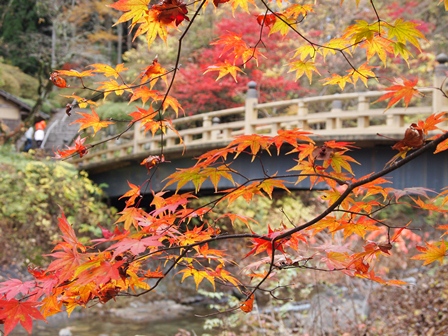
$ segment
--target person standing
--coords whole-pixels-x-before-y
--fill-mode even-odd
[[[44,139],[45,133],[46,124],[45,120],[42,120],[38,122],[34,125],[35,132],[34,130],[34,138],[36,143],[36,147],[39,148],[40,148],[42,143]]]
[[[32,126],[31,125],[25,133],[25,138],[26,138],[24,146],[24,152],[28,152],[32,147],[33,143],[34,127]]]

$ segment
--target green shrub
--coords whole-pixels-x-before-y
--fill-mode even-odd
[[[38,265],[46,263],[41,255],[51,251],[51,244],[59,237],[58,222],[58,217],[63,209],[70,223],[76,223],[75,229],[80,235],[81,239],[102,234],[98,224],[104,225],[111,222],[114,210],[107,207],[101,200],[104,196],[101,188],[95,185],[88,178],[86,172],[78,172],[71,164],[47,159],[36,160],[32,157],[33,153],[25,154],[16,154],[6,147],[0,147],[0,168],[2,172],[0,179],[0,244],[2,248],[0,254],[0,264],[15,264],[17,260],[24,260]]]

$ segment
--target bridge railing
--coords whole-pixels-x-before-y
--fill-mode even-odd
[[[178,118],[172,121],[183,140],[183,144],[176,133],[169,129],[162,137],[159,133],[152,137],[151,132],[144,132],[139,122],[117,141],[110,141],[102,145],[91,149],[85,157],[74,159],[73,163],[81,163],[85,166],[114,161],[124,157],[140,157],[159,153],[163,146],[164,152],[181,151],[185,147],[198,146],[207,149],[230,142],[237,135],[255,133],[269,135],[276,135],[278,130],[299,128],[312,131],[316,137],[343,137],[348,140],[365,137],[372,137],[379,133],[392,135],[403,134],[409,123],[435,112],[433,100],[434,89],[422,89],[423,96],[418,99],[414,99],[409,107],[395,107],[386,111],[386,102],[375,102],[384,92],[369,92],[347,93],[324,96],[312,97],[258,104],[254,83],[250,83],[245,106]]]

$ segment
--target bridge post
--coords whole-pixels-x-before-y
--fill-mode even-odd
[[[434,71],[434,82],[433,84],[435,88],[441,88],[446,94],[448,91],[446,88],[446,79],[448,75],[448,65],[447,67],[448,60],[448,56],[443,53],[436,56],[436,60],[439,64],[436,65]],[[440,90],[435,90],[433,93],[433,113],[440,112],[444,110],[448,110],[448,99],[444,96]],[[441,86],[444,85],[444,87]]]
[[[256,88],[257,83],[251,80],[248,84],[248,88],[246,96],[245,105],[245,123],[244,130],[245,134],[249,134],[253,133],[252,122],[258,118],[257,111],[255,108],[258,102],[258,92]]]
[[[361,94],[358,98],[358,101],[357,110],[362,114],[370,109],[368,100],[367,100],[366,96],[365,96]],[[357,127],[360,128],[365,128],[369,126],[369,117],[365,116],[361,117],[357,117]]]
[[[306,117],[308,114],[308,108],[306,104],[303,100],[300,100],[298,103],[298,111],[297,111],[299,118],[300,116],[298,123],[298,128],[302,129],[304,130],[309,128],[308,125],[308,123]]]
[[[340,118],[336,117],[328,118],[326,122],[326,130],[337,129],[338,129],[342,128],[342,124]],[[341,113],[342,109],[342,101],[338,99],[336,99],[332,101],[331,112],[335,114]],[[337,97],[338,93],[333,96]]]
[[[133,154],[136,154],[138,151],[139,153],[139,143],[138,145],[141,135],[141,122],[139,121],[134,124],[134,128],[133,145]]]

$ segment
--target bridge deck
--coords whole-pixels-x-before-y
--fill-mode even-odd
[[[385,142],[377,133],[400,139],[411,122],[425,117],[434,112],[432,101],[433,89],[425,89],[422,97],[413,101],[413,105],[407,108],[397,107],[385,111],[386,102],[374,102],[385,92],[366,92],[330,95],[259,104],[256,99],[247,99],[245,106],[174,119],[173,123],[184,141],[181,143],[178,135],[170,130],[162,137],[159,133],[154,136],[149,132],[145,133],[139,122],[118,140],[110,141],[90,149],[88,154],[81,159],[77,158],[71,161],[86,170],[97,170],[124,161],[144,158],[149,155],[160,154],[162,146],[165,155],[180,156],[185,149],[192,155],[211,149],[227,145],[236,135],[258,133],[256,134],[275,135],[279,129],[291,129],[298,128],[311,131],[316,142],[332,139],[361,142]]]

